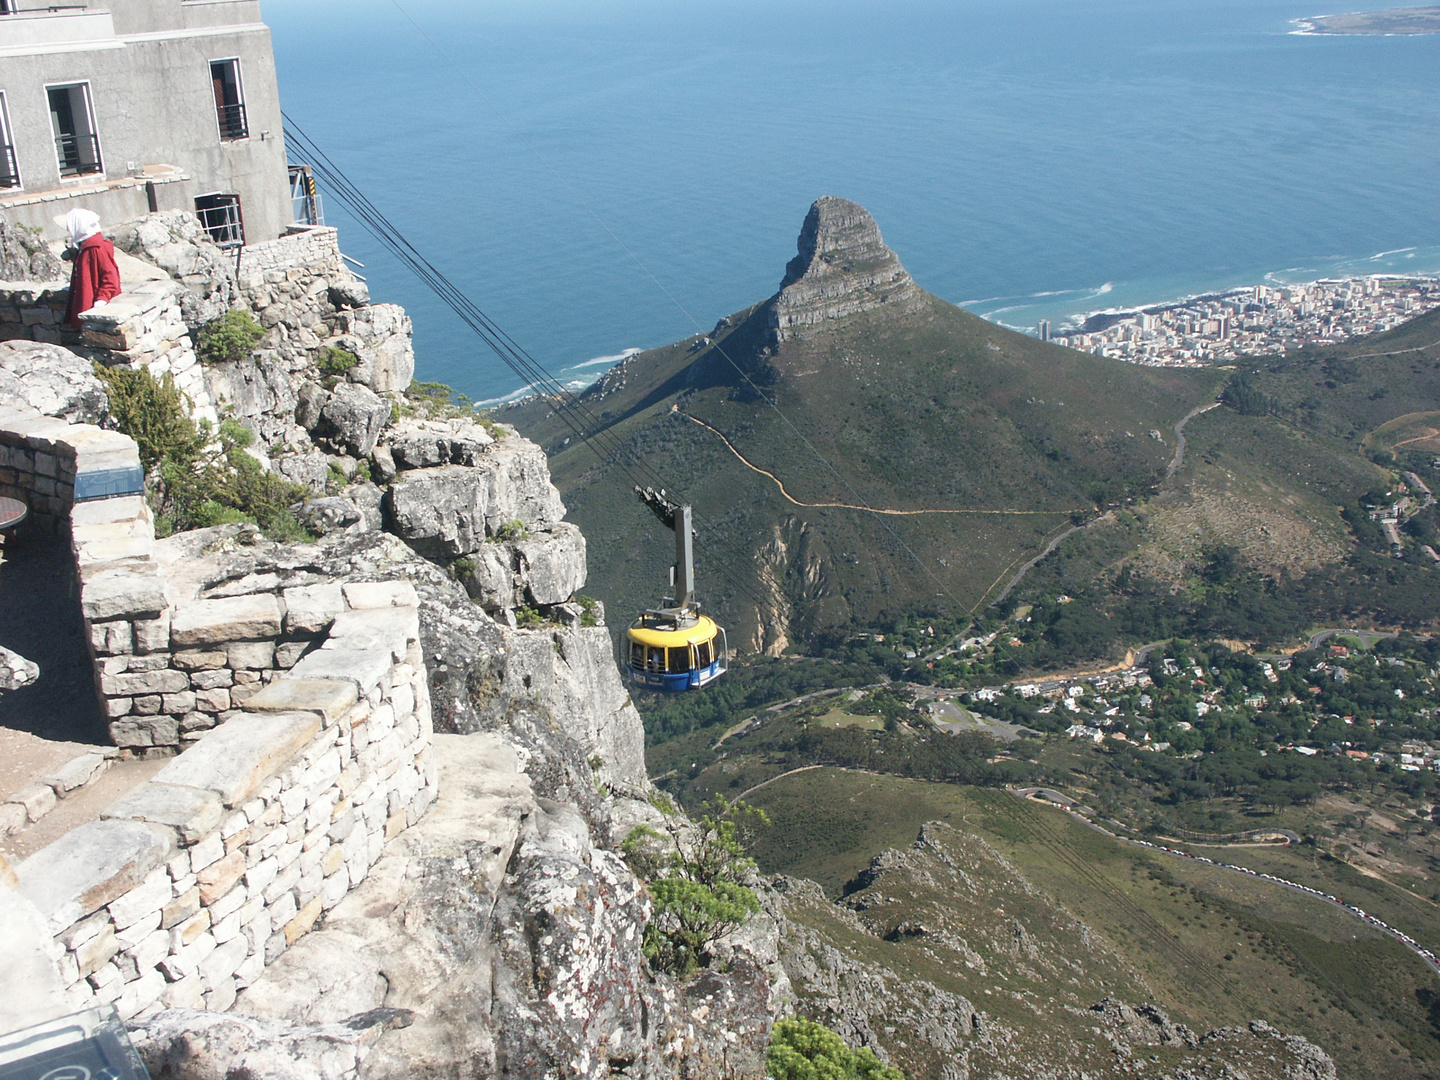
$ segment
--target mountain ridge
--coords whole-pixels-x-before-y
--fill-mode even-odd
[[[851,201],[826,196],[810,207],[777,294],[720,320],[711,332],[632,356],[578,398],[602,433],[624,445],[624,469],[585,450],[545,398],[508,408],[503,415],[545,446],[571,514],[592,539],[595,592],[623,610],[648,604],[667,578],[667,547],[629,495],[624,472],[649,468],[698,510],[701,586],[712,608],[737,628],[731,641],[775,654],[792,642],[928,604],[961,611],[977,603],[1005,569],[1039,552],[1074,513],[1094,516],[1160,485],[1173,451],[1161,434],[1194,405],[1213,400],[1223,377],[1214,372],[1144,369],[1050,345],[989,323],[931,295],[914,282],[866,210]],[[1025,510],[1028,514],[968,522],[880,516],[863,509],[794,505],[735,455],[781,480],[796,502],[900,510]]]

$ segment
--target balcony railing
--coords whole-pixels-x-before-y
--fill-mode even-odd
[[[244,242],[243,225],[239,200],[235,199],[206,206],[197,205],[196,212],[202,226],[218,246],[225,248],[242,246]]]
[[[75,134],[67,133],[59,136],[55,139],[61,177],[70,177],[103,172],[97,136],[93,134]]]
[[[16,188],[20,186],[20,178],[13,146],[6,144],[0,144],[0,189]]]
[[[248,137],[248,123],[244,104],[217,106],[220,134],[222,139],[227,141],[243,139]]]

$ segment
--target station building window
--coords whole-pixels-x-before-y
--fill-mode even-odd
[[[21,186],[21,182],[14,147],[5,94],[0,91],[0,189],[17,188]]]
[[[248,138],[248,121],[245,108],[238,58],[210,61],[210,71],[221,141],[233,141]]]
[[[104,172],[94,115],[89,82],[46,87],[60,176],[65,178]]]

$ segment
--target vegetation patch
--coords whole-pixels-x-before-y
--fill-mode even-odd
[[[196,353],[201,363],[214,364],[240,361],[248,358],[254,349],[265,336],[266,332],[245,308],[234,308],[202,327],[197,334]]]
[[[710,948],[721,937],[738,927],[760,908],[758,898],[746,882],[756,868],[746,851],[757,830],[770,825],[764,812],[740,801],[711,800],[695,825],[674,821],[668,839],[647,824],[635,827],[622,844],[622,854],[637,875],[646,881],[655,906],[653,917],[644,930],[644,954],[656,968],[684,978],[711,962]]]
[[[349,350],[333,345],[325,348],[315,358],[315,363],[322,377],[333,378],[342,377],[359,364],[359,358]]]
[[[94,372],[105,382],[113,415],[120,430],[136,439],[146,476],[147,497],[154,511],[156,536],[222,524],[242,522],[258,525],[269,538],[284,542],[311,538],[289,508],[309,495],[307,489],[265,471],[258,460],[245,450],[253,443],[253,433],[233,420],[223,421],[217,433],[204,421],[198,426],[184,414],[184,400],[168,373],[158,382],[144,369],[108,368],[96,363]]]

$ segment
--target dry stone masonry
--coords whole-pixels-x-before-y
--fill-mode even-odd
[[[158,1005],[220,1010],[365,878],[389,841],[421,818],[437,791],[428,693],[420,647],[416,591],[404,583],[348,583],[305,594],[301,617],[329,628],[322,642],[292,668],[247,696],[244,712],[235,712],[95,821],[77,828],[18,866],[18,891],[41,915],[60,952],[58,967],[67,1001],[74,1008],[113,1003],[125,1019]],[[279,601],[268,596],[227,606],[227,621],[200,617],[180,623],[196,650],[228,644],[219,628],[240,623],[273,630]]]

